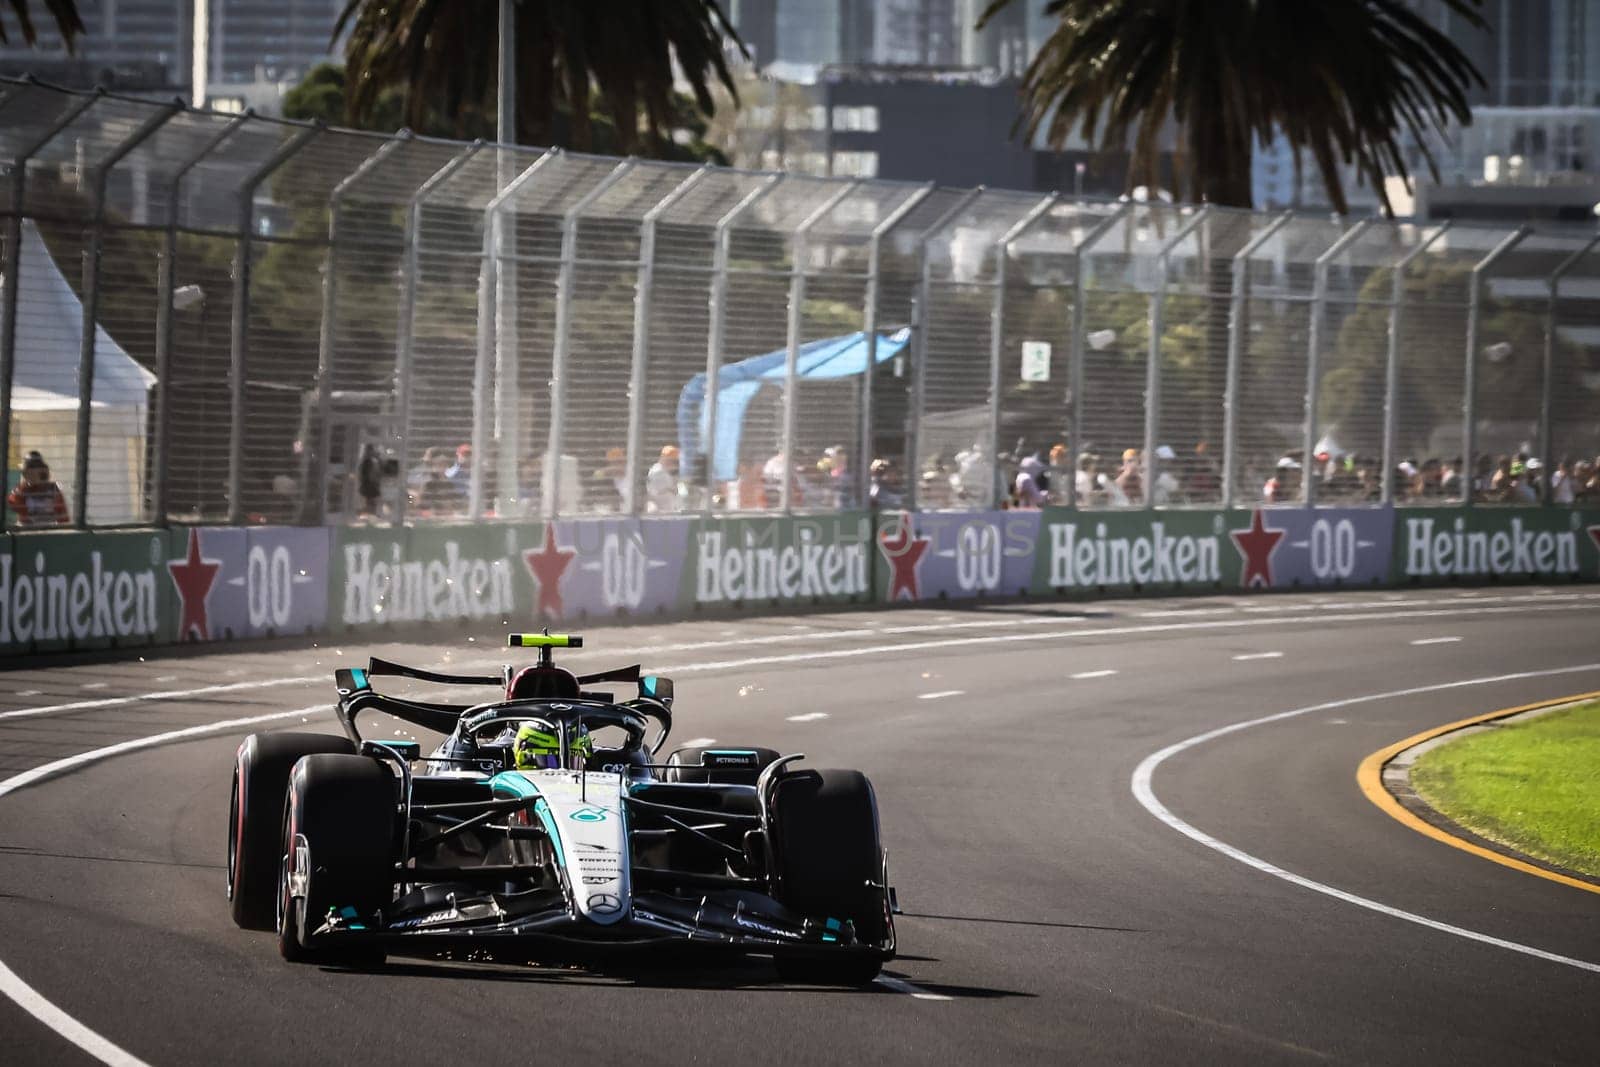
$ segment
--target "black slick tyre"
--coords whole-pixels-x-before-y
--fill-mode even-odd
[[[386,765],[368,757],[339,754],[320,754],[305,757],[294,766],[285,800],[276,911],[280,955],[289,961],[364,966],[382,962],[382,950],[341,940],[342,935],[317,935],[332,910],[367,921],[391,903],[397,840],[396,779]]]
[[[230,793],[226,889],[234,922],[244,929],[273,930],[285,794],[292,768],[302,756],[323,753],[353,753],[353,745],[346,737],[304,732],[250,734],[237,749]]]
[[[780,874],[780,902],[808,918],[850,920],[860,944],[877,947],[887,943],[890,923],[885,889],[881,886],[883,863],[875,797],[869,780],[858,771],[828,769],[787,774],[774,785],[771,811],[774,860]],[[865,985],[881,971],[882,959],[876,955],[842,954],[811,958],[775,956],[777,970],[784,980],[826,984]]]

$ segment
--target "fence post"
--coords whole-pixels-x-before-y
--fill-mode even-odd
[[[772,174],[767,177],[718,220],[714,230],[714,248],[709,308],[707,363],[702,416],[705,422],[705,446],[700,456],[705,466],[703,485],[706,496],[704,511],[710,513],[714,506],[717,398],[720,369],[724,354],[727,275],[731,238],[730,227],[743,213],[762,199],[783,180],[784,174]],[[681,478],[693,472],[680,472]]]
[[[805,260],[810,230],[860,185],[860,179],[849,181],[814,210],[798,225],[792,235],[790,285],[787,314],[786,352],[781,439],[780,447],[786,463],[780,493],[780,506],[785,514],[792,514],[795,459],[794,450],[797,434],[796,396],[798,388],[798,358],[807,275]]]
[[[860,398],[859,423],[855,477],[855,498],[863,508],[868,505],[870,492],[870,467],[876,451],[874,408],[878,334],[878,305],[880,300],[882,240],[933,192],[934,183],[930,182],[917,188],[881,222],[873,230],[869,240],[868,270],[863,312],[863,324],[867,347],[867,357]]]
[[[1315,506],[1314,454],[1316,439],[1316,413],[1320,388],[1320,347],[1324,324],[1329,267],[1333,258],[1341,253],[1372,225],[1372,219],[1362,219],[1343,232],[1315,262],[1312,299],[1310,313],[1306,385],[1304,405],[1302,476],[1302,501],[1307,508]]]
[[[502,311],[498,298],[501,248],[499,215],[503,204],[535,176],[542,167],[560,155],[560,149],[553,149],[542,154],[495,195],[484,208],[483,247],[479,284],[478,347],[473,386],[472,468],[469,484],[468,514],[476,521],[482,516],[487,468],[486,461],[489,421],[486,413],[489,401],[491,368],[496,365],[496,355],[503,339],[497,327],[497,317]],[[559,472],[543,471],[542,478],[559,476]],[[498,152],[509,153],[509,149],[497,148]],[[496,418],[500,415],[497,405]]]
[[[229,524],[242,525],[244,518],[242,489],[243,473],[243,445],[245,433],[245,384],[248,367],[248,331],[254,221],[254,195],[258,186],[323,130],[322,124],[315,124],[299,131],[248,176],[238,190],[238,239],[235,252],[231,333],[228,517]]]
[[[180,212],[182,185],[190,171],[254,117],[254,112],[246,111],[229,122],[197,151],[181,163],[170,180],[166,202],[166,221],[158,286],[156,330],[156,380],[150,421],[155,433],[152,449],[151,511],[156,525],[166,527],[169,521],[167,462],[170,440],[170,379],[174,342],[173,321],[177,250],[177,220]]]
[[[656,231],[659,219],[710,172],[712,164],[705,164],[693,172],[646,212],[641,221],[639,265],[636,285],[628,402],[628,423],[626,443],[627,494],[624,504],[624,513],[637,516],[644,511],[645,494],[641,492],[645,472],[643,442],[649,350],[650,308],[654,278]]]
[[[1006,231],[992,247],[997,263],[991,311],[991,330],[989,360],[989,405],[987,435],[990,449],[991,487],[989,506],[997,509],[1003,496],[1003,471],[1000,461],[1002,370],[1004,338],[1004,316],[1008,262],[1011,245],[1058,202],[1060,193],[1051,192]]]
[[[919,243],[920,272],[916,302],[916,323],[911,341],[912,347],[911,371],[912,375],[905,476],[906,489],[905,508],[914,512],[919,502],[921,427],[925,402],[925,386],[924,379],[927,356],[927,338],[930,315],[931,267],[929,245],[940,233],[985,192],[985,187],[981,185],[966,192],[922,234]]]
[[[327,517],[328,478],[332,437],[331,417],[332,381],[335,364],[338,317],[338,268],[341,210],[344,197],[354,185],[369,175],[413,136],[409,130],[401,129],[394,138],[385,142],[333,188],[329,195],[328,250],[322,289],[323,304],[319,343],[319,358],[316,379],[317,446],[314,460],[309,457],[303,477],[302,501],[312,506],[301,513],[311,515],[316,524],[325,524]],[[352,457],[346,456],[345,463],[347,477],[354,470]],[[315,496],[308,498],[305,494],[315,491]]]
[[[558,271],[549,406],[550,412],[544,470],[559,474],[564,440],[567,372],[570,355],[571,303],[577,244],[577,232],[581,215],[602,195],[636,167],[637,159],[626,159],[618,164],[569,208],[562,219],[562,239]],[[559,476],[551,477],[547,475],[541,483],[541,517],[547,521],[555,519],[559,506]]]
[[[1473,267],[1470,275],[1463,398],[1463,449],[1464,507],[1473,505],[1473,480],[1476,468],[1475,450],[1476,440],[1476,374],[1482,279],[1483,273],[1533,231],[1524,225],[1506,236]]]
[[[1144,507],[1154,508],[1155,487],[1160,471],[1158,454],[1160,427],[1159,419],[1161,396],[1161,340],[1164,333],[1164,307],[1171,253],[1204,223],[1211,210],[1208,204],[1201,206],[1191,219],[1179,228],[1160,250],[1157,257],[1157,288],[1151,295],[1149,310],[1149,346],[1147,359],[1146,418],[1143,450],[1145,465],[1143,476]]]
[[[405,481],[410,426],[411,380],[414,359],[416,306],[422,211],[428,199],[440,186],[451,178],[483,148],[485,142],[476,139],[421,184],[408,205],[407,232],[403,265],[404,276],[394,383],[396,438],[401,480],[392,526],[403,526],[409,493]]]
[[[1080,504],[1077,494],[1078,455],[1084,443],[1082,428],[1084,407],[1085,349],[1087,342],[1086,320],[1084,315],[1085,289],[1083,254],[1101,240],[1128,215],[1134,205],[1132,201],[1123,201],[1110,216],[1097,223],[1073,249],[1074,278],[1073,329],[1069,368],[1069,388],[1071,396],[1071,416],[1067,437],[1071,473],[1068,479],[1068,506],[1075,508]]]
[[[27,166],[30,159],[70,126],[86,111],[104,97],[98,90],[67,110],[44,133],[23,148],[10,162],[12,177],[11,201],[3,271],[3,307],[0,311],[0,465],[9,465],[13,386],[15,370],[15,342],[19,292],[21,284],[20,269],[21,226],[26,205]],[[0,528],[9,523],[9,517],[0,516]]]
[[[87,182],[93,207],[90,242],[85,254],[81,307],[82,325],[78,379],[73,517],[74,525],[80,530],[88,527],[87,515],[93,396],[100,288],[100,267],[103,254],[106,188],[111,170],[134,149],[184,108],[183,102],[176,99],[158,109],[114,146],[106,156],[91,168]]]
[[[1233,506],[1234,484],[1237,474],[1236,460],[1239,396],[1239,381],[1245,348],[1250,281],[1248,262],[1263,245],[1294,218],[1293,210],[1281,213],[1234,255],[1230,264],[1231,289],[1223,406],[1224,424],[1220,507],[1226,509]]]
[[[1387,336],[1386,371],[1383,416],[1380,502],[1386,506],[1394,501],[1394,471],[1397,460],[1399,367],[1399,355],[1405,297],[1404,281],[1412,262],[1450,228],[1451,222],[1447,220],[1423,238],[1392,267],[1390,311]]]
[[[1556,332],[1560,280],[1600,244],[1600,235],[1596,235],[1560,263],[1548,279],[1548,300],[1544,330],[1539,422],[1539,455],[1544,473],[1541,483],[1540,502],[1547,506],[1552,503],[1553,479],[1555,468],[1553,446],[1553,384],[1555,365]]]

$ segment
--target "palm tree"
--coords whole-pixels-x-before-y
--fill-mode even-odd
[[[1463,52],[1401,0],[1049,0],[1044,10],[1061,21],[1024,73],[1022,126],[1060,149],[1076,129],[1103,149],[1131,146],[1130,184],[1156,184],[1160,134],[1169,121],[1179,129],[1180,179],[1189,198],[1227,206],[1250,207],[1252,142],[1265,143],[1280,131],[1298,156],[1304,151],[1317,166],[1336,211],[1348,210],[1338,166],[1352,163],[1360,180],[1371,185],[1391,214],[1383,182],[1386,174],[1408,175],[1403,138],[1419,146],[1431,173],[1438,174],[1425,138],[1430,128],[1471,121],[1467,92],[1483,78]],[[1440,0],[1470,25],[1482,28],[1478,0]],[[979,21],[983,23],[1013,0],[995,0]]]
[[[677,116],[674,91],[675,73],[682,76],[702,114],[715,110],[710,87],[716,81],[735,93],[724,44],[744,48],[716,0],[522,0],[516,9],[517,141],[588,149],[593,141],[591,106],[612,118],[622,151],[660,154]],[[335,38],[349,25],[351,32],[346,48],[349,117],[361,123],[378,107],[386,89],[403,89],[407,121],[419,126],[428,113],[447,115],[464,130],[494,112],[497,76],[497,5],[459,0],[348,0],[335,29]]]
[[[47,16],[53,19],[63,43],[69,52],[73,51],[77,37],[86,31],[78,11],[76,0],[41,0]],[[16,20],[23,42],[31,46],[37,41],[37,27],[33,19],[29,0],[6,0],[4,5]],[[11,44],[12,40],[4,17],[0,17],[0,44]]]

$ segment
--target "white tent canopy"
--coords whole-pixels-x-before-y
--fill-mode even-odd
[[[12,402],[11,456],[7,462],[13,471],[27,451],[40,450],[69,500],[73,500],[80,362],[83,333],[83,308],[31,220],[22,220],[19,256],[19,281]],[[91,406],[89,519],[98,525],[142,521],[147,399],[155,377],[133,360],[98,323],[95,328],[93,397]]]

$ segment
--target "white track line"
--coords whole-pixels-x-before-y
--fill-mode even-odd
[[[1433,638],[1411,640],[1410,644],[1414,646],[1422,646],[1439,644],[1454,643],[1462,641],[1462,638],[1458,636],[1445,636]]]
[[[610,650],[610,656],[642,656],[673,652],[758,646],[805,641],[822,641],[973,629],[988,631],[1003,628],[1085,623],[1089,619],[1047,615],[994,617],[971,621],[878,627],[839,628],[753,637],[639,646]],[[320,682],[332,677],[328,674],[247,681],[0,711],[0,720],[129,705],[137,703]],[[1328,621],[1327,615],[1282,618],[1226,620],[1083,631],[1115,635],[1236,625],[1245,626]],[[1537,603],[1545,610],[1588,607],[1579,600],[1600,607],[1600,595],[1579,593],[1474,597],[1474,606],[1492,603]],[[884,646],[855,650],[845,649],[786,657],[766,657],[674,668],[679,671],[717,669],[730,665],[756,665],[884,651]],[[1183,609],[1172,612],[1180,616],[1219,612],[1279,612],[1305,609],[1305,603],[1274,605],[1240,605],[1224,608]],[[1406,600],[1407,605],[1460,605],[1461,598]],[[1426,611],[1381,616],[1339,615],[1340,620],[1426,616]],[[953,641],[886,646],[916,650],[966,642]],[[1331,603],[1323,607],[1376,607],[1380,602],[1355,601],[1344,604]],[[1016,635],[1019,640],[1036,640],[1043,636],[1067,636],[1061,632],[1048,635]],[[1466,608],[1432,613],[1446,615],[1474,612]],[[156,677],[158,683],[176,679],[175,674]],[[985,642],[1005,639],[991,636],[976,639]],[[37,690],[16,695],[39,695]],[[1489,611],[1515,610],[1503,607]],[[1147,617],[1162,613],[1144,612]]]
[[[801,723],[816,721],[828,718],[830,714],[823,712],[808,713],[790,716],[786,717],[787,721]]]
[[[1600,603],[1558,603],[1539,605],[1432,609],[1419,611],[1394,610],[1362,614],[1332,615],[1321,614],[1266,618],[1261,617],[1119,627],[972,636],[893,644],[848,646],[816,651],[652,667],[653,673],[678,674],[759,666],[921,651],[963,645],[978,645],[1077,639],[1138,634],[1214,630],[1252,627],[1359,622],[1391,622],[1405,619],[1491,615],[1519,612],[1546,612],[1597,609]]]
[[[88,710],[126,705],[143,702],[176,699],[316,682],[325,680],[324,676],[315,676],[267,679],[207,686],[189,689],[161,691],[128,696],[104,698],[28,708],[0,712],[0,720],[72,711]]]
[[[952,997],[947,995],[929,992],[908,981],[886,974],[880,974],[875,981],[896,992],[908,995],[915,999],[929,1001],[952,1001]]]
[[[53,761],[9,777],[0,782],[0,797],[25,787],[109,757],[184,739],[241,727],[301,716],[325,710],[325,705],[319,704],[311,707],[210,723],[123,742]],[[44,1025],[95,1059],[114,1067],[149,1067],[146,1063],[87,1027],[40,994],[0,960],[0,991]]]
[[[1155,770],[1171,757],[1198,745],[1239,731],[1316,712],[1349,707],[1355,705],[1472,686],[1600,670],[1600,662],[1576,666],[1506,674],[1417,687],[1319,703],[1225,726],[1194,736],[1160,750],[1143,759],[1133,773],[1130,785],[1135,798],[1155,817],[1187,837],[1238,862],[1298,886],[1368,910],[1459,937],[1593,973],[1600,973],[1600,964],[1569,957],[1453,925],[1393,907],[1290,872],[1217,839],[1176,816],[1154,794],[1151,782]]]
[[[1094,679],[1112,676],[1118,673],[1116,669],[1100,669],[1073,673],[1068,677],[1073,680],[1085,680]]]
[[[919,694],[917,698],[921,700],[932,700],[955,696],[964,695],[965,690],[943,690]]]
[[[1249,661],[1282,658],[1284,652],[1278,651],[1269,651],[1256,653],[1240,654],[1232,656],[1233,661]]]
[[[147,1062],[137,1058],[93,1031],[40,995],[0,961],[0,992],[52,1030],[95,1059],[113,1067],[148,1067]]]

